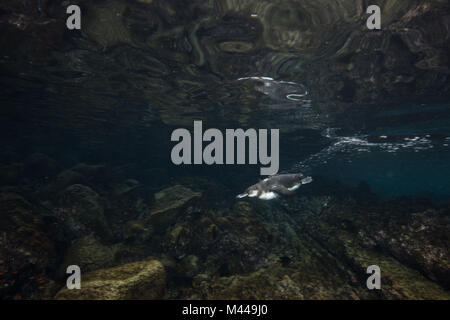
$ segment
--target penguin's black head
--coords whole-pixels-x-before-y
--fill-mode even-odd
[[[256,197],[260,195],[260,191],[258,187],[258,185],[254,185],[247,188],[244,193],[238,195],[237,198],[252,197]]]
[[[247,188],[246,192],[249,198],[250,197],[255,197],[259,196],[260,192],[260,191],[257,185],[254,185],[252,186],[248,188]]]

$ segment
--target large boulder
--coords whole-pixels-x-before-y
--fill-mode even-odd
[[[398,260],[405,264],[418,270],[428,278],[442,285],[447,289],[450,289],[450,258],[448,254],[448,250],[450,243],[450,220],[449,211],[428,209],[427,210],[410,214],[391,215],[388,219],[380,219],[382,222],[377,225],[374,221],[370,230],[367,228],[360,232],[360,237],[364,239],[367,243],[380,247],[387,251]]]
[[[320,217],[312,214],[306,215],[297,214],[293,216],[302,227],[304,233],[310,236],[341,262],[345,264],[345,269],[356,275],[358,285],[364,286],[367,278],[366,269],[369,265],[377,265],[381,268],[382,282],[382,290],[378,292],[378,297],[388,299],[449,299],[448,287],[449,271],[449,260],[446,254],[448,243],[449,224],[446,211],[429,209],[422,212],[421,203],[415,203],[412,198],[408,207],[403,201],[401,207],[394,201],[386,202],[371,206],[336,201],[332,201],[332,205],[322,210]]]
[[[131,220],[126,222],[123,226],[123,238],[126,242],[137,244],[145,244],[150,238],[153,232],[152,228],[149,226],[147,226],[143,220]]]
[[[51,238],[47,232],[45,223],[42,218],[40,210],[21,195],[10,192],[0,192],[0,298],[5,299],[36,299],[49,298],[55,294],[51,292],[52,282],[49,277],[56,259],[55,248]]]
[[[112,233],[108,222],[105,217],[103,208],[100,197],[94,190],[87,186],[79,184],[75,184],[67,188],[59,195],[58,202],[58,207],[54,209],[58,216],[65,221],[67,227],[75,237],[80,237],[89,234],[93,232],[101,238],[105,240],[112,240]]]
[[[66,272],[66,268],[70,265],[78,265],[83,272],[89,272],[101,269],[112,267],[126,263],[138,261],[148,257],[151,251],[140,249],[134,246],[130,246],[124,243],[118,243],[111,245],[102,244],[93,234],[77,239],[76,239],[68,249],[59,270],[61,276],[64,276]]]
[[[187,213],[178,219],[177,223],[169,228],[163,237],[153,237],[153,243],[160,251],[178,259],[177,269],[179,276],[189,279],[199,274],[218,274],[222,276],[226,276],[238,273],[247,273],[258,269],[266,263],[266,259],[273,248],[274,240],[277,236],[262,220],[255,212],[254,208],[246,202],[238,202],[228,216],[215,216],[215,212],[207,211]]]
[[[83,272],[90,272],[101,268],[112,267],[114,264],[114,258],[115,252],[111,247],[101,244],[92,234],[75,240],[72,245],[68,249],[60,270],[61,274],[64,274],[68,265],[78,265]]]
[[[55,298],[61,300],[108,300],[131,299],[155,299],[162,298],[164,293],[166,276],[163,265],[157,260],[151,260],[147,261],[142,261],[131,263],[108,269],[103,269],[86,274],[81,276],[81,289],[75,289],[71,290],[64,288],[56,294]]]
[[[193,205],[195,201],[201,197],[201,193],[192,190],[181,185],[176,185],[160,191],[154,195],[155,202],[151,208],[148,220],[156,232],[164,232],[168,227],[176,222],[178,216],[184,213],[189,206]]]

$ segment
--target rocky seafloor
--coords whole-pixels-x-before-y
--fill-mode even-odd
[[[378,199],[364,182],[355,188],[319,177],[292,197],[273,201],[235,200],[232,192],[215,179],[187,176],[176,179],[164,178],[164,171],[154,172],[155,178],[141,182],[131,166],[113,166],[81,163],[68,167],[43,154],[34,154],[24,159],[16,156],[4,157],[0,170],[0,298],[5,299],[450,299],[450,260],[448,254],[450,243],[450,205],[436,205],[424,197],[403,197],[387,201]],[[366,286],[366,267],[377,264],[381,270],[382,290],[369,290]],[[75,264],[81,268],[81,290],[66,290],[66,267]]]

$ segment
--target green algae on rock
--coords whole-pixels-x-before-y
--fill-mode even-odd
[[[150,260],[131,263],[108,269],[102,269],[86,274],[82,274],[80,290],[71,290],[64,288],[56,294],[55,299],[62,300],[104,300],[157,299],[163,296],[165,285],[165,271],[163,266],[158,260]]]

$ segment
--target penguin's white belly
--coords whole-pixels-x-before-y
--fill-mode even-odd
[[[278,195],[274,192],[271,191],[267,192],[262,192],[258,198],[264,200],[271,200],[277,198]]]
[[[298,189],[302,183],[298,183],[300,184],[297,184],[292,187],[288,188],[289,191],[293,191]]]

